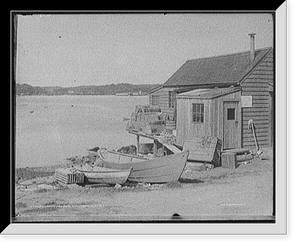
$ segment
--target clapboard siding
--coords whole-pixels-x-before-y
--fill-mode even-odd
[[[174,85],[174,87],[169,87],[172,85],[165,86],[149,93],[149,103],[152,104],[151,98],[153,94],[159,97],[159,106],[162,110],[162,112],[168,114],[171,118],[177,110],[176,130],[177,134],[176,138],[181,146],[185,140],[192,137],[200,137],[204,135],[211,135],[220,138],[223,142],[223,118],[224,98],[231,98],[240,99],[240,96],[252,96],[252,103],[251,107],[247,107],[241,108],[241,100],[238,108],[241,112],[241,136],[240,143],[241,147],[252,148],[255,144],[252,131],[248,127],[249,120],[252,119],[255,126],[256,135],[259,146],[272,146],[272,131],[273,123],[271,111],[273,107],[272,102],[272,94],[274,82],[274,73],[273,50],[269,49],[263,56],[259,62],[239,81],[242,91],[235,94],[231,94],[206,101],[203,98],[202,101],[205,105],[205,115],[204,119],[205,123],[201,124],[196,124],[191,121],[191,107],[192,102],[202,102],[198,99],[193,99],[177,98],[177,108],[169,108],[169,92],[174,91],[182,92],[183,90],[188,91],[191,85],[185,87],[183,81],[180,86]],[[219,85],[211,83],[205,85],[209,88],[224,87]],[[199,88],[206,87],[203,85],[195,85]],[[187,71],[185,73],[190,74],[193,72]]]
[[[177,134],[176,141],[178,145],[183,145],[186,140],[194,138],[200,138],[204,136],[213,136],[218,138],[223,141],[223,137],[224,127],[223,123],[224,119],[223,111],[224,107],[224,102],[238,101],[238,104],[241,96],[241,92],[237,91],[229,94],[209,99],[203,99],[192,96],[184,98],[179,96],[177,100],[177,117],[178,115],[176,126]],[[192,103],[200,103],[204,104],[204,123],[194,123],[192,120]],[[240,137],[241,134],[236,134]],[[238,110],[240,113],[240,106]]]
[[[255,128],[256,135],[259,146],[271,146],[271,133],[270,122],[274,120],[270,120],[271,99],[270,92],[270,85],[274,84],[273,52],[271,51],[243,80],[241,84],[242,90],[242,96],[252,96],[252,107],[242,108],[242,146],[247,148],[254,147],[255,145],[253,134],[251,130],[249,130],[248,125],[249,120],[252,119],[254,124]]]
[[[253,92],[253,91],[251,92],[247,91],[243,91],[243,96],[252,96],[261,97],[261,96],[269,98],[269,92],[265,91],[266,92]]]
[[[171,117],[173,117],[175,108],[169,108],[169,92],[177,89],[179,88],[161,88],[159,89],[151,93],[150,92],[149,99],[149,104],[152,105],[151,97],[154,96],[158,96],[159,98],[159,107],[161,108],[162,112],[167,114]]]

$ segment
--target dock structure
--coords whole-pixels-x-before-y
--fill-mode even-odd
[[[140,137],[148,138],[149,139],[153,140],[153,156],[156,157],[157,155],[158,149],[162,147],[166,148],[167,155],[168,154],[178,153],[182,151],[181,150],[173,144],[168,143],[164,142],[163,137],[164,136],[158,135],[152,135],[141,132],[131,130],[127,131],[131,134],[136,135],[137,145],[137,151],[139,154],[140,150],[140,148],[139,150],[141,144],[140,141]]]

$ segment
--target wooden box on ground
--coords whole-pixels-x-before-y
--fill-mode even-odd
[[[222,153],[221,158],[221,163],[223,168],[226,168],[233,169],[237,168],[237,157],[236,153],[232,153],[228,152],[229,153]]]
[[[69,184],[84,183],[84,175],[82,172],[78,172],[76,169],[72,168],[66,168],[64,169],[56,169],[55,174],[55,180],[60,183],[65,184]]]
[[[204,171],[209,170],[214,168],[214,165],[213,164],[197,162],[187,162],[186,165],[185,170],[198,171]]]
[[[215,165],[219,165],[220,161],[221,147],[222,147],[221,140],[215,137],[208,136],[206,137],[196,138],[191,140],[187,140],[184,144],[183,149],[184,151],[188,150],[189,154],[188,161],[197,161],[211,163]]]

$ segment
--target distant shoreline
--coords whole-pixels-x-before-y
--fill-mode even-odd
[[[159,84],[142,84],[138,85],[123,83],[118,84],[102,85],[96,85],[67,87],[56,86],[52,87],[44,86],[32,86],[28,84],[15,84],[15,94],[20,96],[35,95],[51,95],[49,96],[56,95],[113,95],[122,96],[126,95],[135,96],[142,96],[147,95],[154,89],[162,85]]]
[[[148,94],[142,95],[119,95],[109,94],[111,95],[107,94],[103,95],[99,94],[72,94],[56,95],[40,95],[36,94],[38,95],[16,95],[17,97],[38,96],[51,96],[49,97],[56,96],[108,96],[125,97],[142,97],[149,96]]]

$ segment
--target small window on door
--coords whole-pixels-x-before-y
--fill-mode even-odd
[[[198,123],[204,123],[204,104],[193,103],[192,106],[192,118],[193,122]]]
[[[235,108],[228,108],[227,111],[227,120],[235,120]]]

